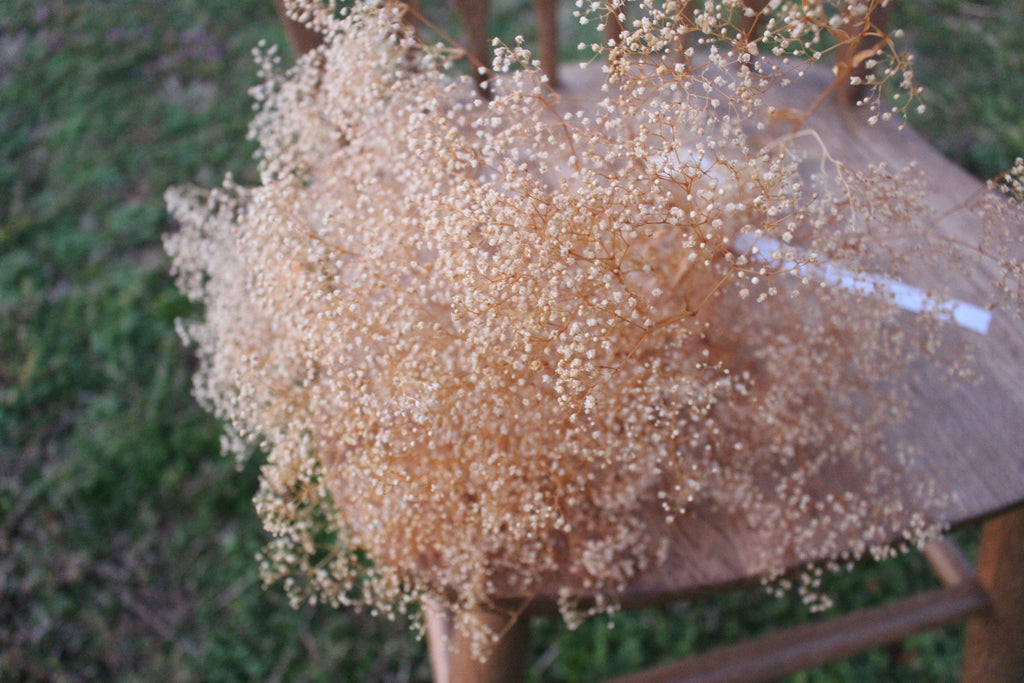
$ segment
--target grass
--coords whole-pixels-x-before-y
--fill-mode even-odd
[[[256,485],[257,464],[241,469],[218,457],[219,427],[192,401],[188,389],[194,363],[173,332],[173,319],[191,313],[167,276],[159,235],[170,228],[161,197],[165,186],[180,183],[216,184],[227,171],[248,183],[255,178],[244,130],[250,111],[246,90],[256,77],[248,53],[260,38],[282,41],[270,0],[106,0],[94,2],[6,0],[0,7],[0,681],[424,680],[426,648],[401,624],[320,608],[289,609],[279,589],[261,590],[253,557],[263,538],[250,501]],[[1013,0],[978,4],[933,0],[898,5],[899,19],[919,53],[918,76],[929,88],[927,113],[913,122],[951,156],[979,175],[993,175],[1024,152],[1023,21]],[[808,617],[801,608],[751,591],[619,616],[611,629],[599,618],[570,633],[556,621],[538,622],[532,679],[582,681],[632,670]],[[899,646],[795,677],[793,681],[937,681],[954,679],[960,650],[958,630],[921,635]],[[930,583],[918,557],[833,577],[830,593],[846,606],[880,601]]]

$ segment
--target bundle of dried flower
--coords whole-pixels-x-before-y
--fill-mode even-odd
[[[167,201],[182,229],[166,239],[181,290],[205,307],[204,318],[183,323],[183,335],[198,346],[197,397],[227,424],[226,448],[241,455],[258,446],[269,453],[256,503],[271,536],[263,569],[268,580],[284,577],[295,598],[368,605],[391,614],[427,597],[459,612],[486,603],[496,591],[526,595],[554,577],[582,593],[609,597],[665,553],[637,510],[655,500],[675,524],[698,506],[729,511],[776,541],[760,561],[765,577],[779,573],[794,556],[849,557],[887,549],[895,537],[921,541],[943,521],[900,504],[909,489],[927,500],[928,482],[909,481],[877,455],[898,448],[886,434],[912,412],[901,368],[923,355],[938,356],[938,330],[961,309],[941,290],[919,296],[914,316],[894,304],[899,276],[913,265],[969,267],[979,259],[1004,263],[1003,289],[1018,307],[1021,276],[1018,205],[986,198],[988,234],[978,244],[962,245],[931,230],[935,212],[921,201],[912,171],[855,173],[832,162],[801,176],[797,136],[768,137],[774,114],[763,94],[785,83],[867,4],[837,13],[824,3],[772,1],[755,36],[737,34],[739,2],[638,4],[633,21],[619,2],[580,8],[584,21],[622,14],[623,32],[615,44],[592,46],[605,57],[601,86],[583,103],[553,94],[523,44],[497,48],[489,101],[452,67],[458,51],[418,43],[397,4],[363,3],[339,17],[315,2],[298,3],[301,14],[325,35],[324,45],[281,74],[272,49],[259,53],[265,80],[255,91],[258,109],[251,131],[260,146],[260,186],[171,190]],[[839,468],[862,485],[842,496],[821,493],[816,483],[822,470]],[[904,56],[879,52],[881,80],[899,79],[915,95]],[[1019,200],[1021,168],[1004,184]],[[874,116],[892,116],[875,98]],[[854,529],[860,544],[839,543]]]

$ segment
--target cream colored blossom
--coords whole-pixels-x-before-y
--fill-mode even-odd
[[[686,17],[670,11],[683,3],[640,3],[614,47],[601,47],[610,68],[591,102],[567,103],[548,90],[522,45],[497,49],[493,99],[485,102],[451,64],[457,53],[417,43],[394,4],[362,2],[340,19],[307,2],[303,12],[327,33],[326,44],[281,73],[272,50],[259,53],[265,81],[253,90],[259,107],[250,132],[260,146],[260,185],[170,190],[167,205],[181,227],[166,240],[181,291],[206,307],[202,318],[182,324],[200,357],[195,395],[225,422],[229,451],[267,450],[257,507],[271,536],[263,567],[266,579],[284,578],[296,599],[363,604],[390,614],[426,597],[457,610],[487,603],[497,579],[526,595],[545,577],[569,576],[613,605],[617,589],[664,555],[636,515],[644,501],[657,500],[672,519],[700,506],[725,510],[784,543],[758,561],[765,577],[775,575],[793,553],[845,554],[831,531],[856,529],[863,541],[855,556],[883,547],[902,530],[920,541],[942,523],[886,507],[907,483],[877,456],[887,429],[910,413],[899,370],[926,348],[936,352],[937,317],[909,317],[886,300],[831,287],[791,263],[831,263],[849,272],[897,275],[904,263],[903,244],[917,239],[913,256],[942,264],[954,247],[929,231],[930,209],[921,204],[912,171],[855,173],[832,164],[811,180],[800,176],[797,148],[784,140],[760,148],[750,137],[770,116],[761,96],[796,68],[767,58],[779,44],[799,61],[815,58],[829,13],[815,3],[773,2],[760,49],[734,41],[733,2],[708,2]],[[870,481],[871,492],[825,500],[813,490],[816,472],[839,465]],[[763,258],[734,246],[740,234],[797,250]],[[699,28],[707,44],[679,69],[678,44]],[[1020,262],[1007,255],[1004,288],[1019,299]],[[605,6],[580,6],[581,17],[603,16]],[[1004,186],[1020,194],[1019,169]],[[1005,236],[994,212],[989,232]]]

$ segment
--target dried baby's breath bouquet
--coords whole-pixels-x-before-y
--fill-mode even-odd
[[[398,3],[361,3],[341,14],[316,2],[294,3],[294,12],[325,35],[324,45],[281,73],[273,49],[259,52],[263,73],[251,135],[260,143],[260,185],[171,190],[167,201],[181,228],[166,240],[180,288],[206,309],[202,319],[182,323],[184,336],[199,348],[196,396],[227,424],[226,449],[242,455],[257,447],[269,453],[256,503],[271,536],[263,568],[268,580],[283,578],[295,598],[364,605],[392,614],[427,598],[459,613],[487,603],[497,592],[527,596],[555,577],[583,593],[608,597],[664,558],[663,542],[648,531],[642,509],[658,509],[674,524],[699,506],[739,517],[771,538],[760,564],[768,577],[813,546],[816,557],[863,554],[902,537],[919,542],[943,521],[898,505],[908,487],[927,499],[929,483],[901,478],[887,433],[913,410],[900,372],[911,359],[938,354],[939,331],[967,309],[933,288],[913,315],[899,308],[897,280],[914,262],[932,270],[985,260],[1003,264],[1002,291],[1017,306],[1021,265],[1003,250],[1020,248],[1018,204],[992,198],[983,205],[989,234],[977,244],[962,245],[932,230],[934,210],[923,202],[913,169],[854,171],[832,161],[800,174],[799,135],[769,135],[775,113],[764,97],[849,36],[841,29],[871,8],[858,2],[840,12],[823,2],[771,1],[752,35],[738,32],[744,10],[739,2],[588,4],[576,12],[585,22],[623,22],[618,40],[585,47],[594,86],[583,100],[554,93],[523,44],[499,45],[483,95],[457,67],[458,49],[419,42]],[[869,57],[877,74],[866,81],[903,86],[903,104],[917,96],[908,63],[887,37]],[[815,487],[821,472],[839,467],[862,487],[844,496],[822,496]],[[871,90],[862,104],[880,119],[894,115]],[[1020,199],[1020,167],[1002,186]],[[855,548],[834,538],[852,532],[862,541]]]

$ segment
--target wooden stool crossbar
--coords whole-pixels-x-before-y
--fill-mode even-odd
[[[609,679],[609,683],[752,683],[772,680],[839,660],[904,639],[919,632],[959,622],[970,616],[984,613],[991,608],[990,598],[980,584],[973,568],[956,545],[944,538],[930,544],[923,550],[931,566],[944,585],[894,602],[818,622],[787,629],[731,646],[727,646],[684,660],[626,676]]]

